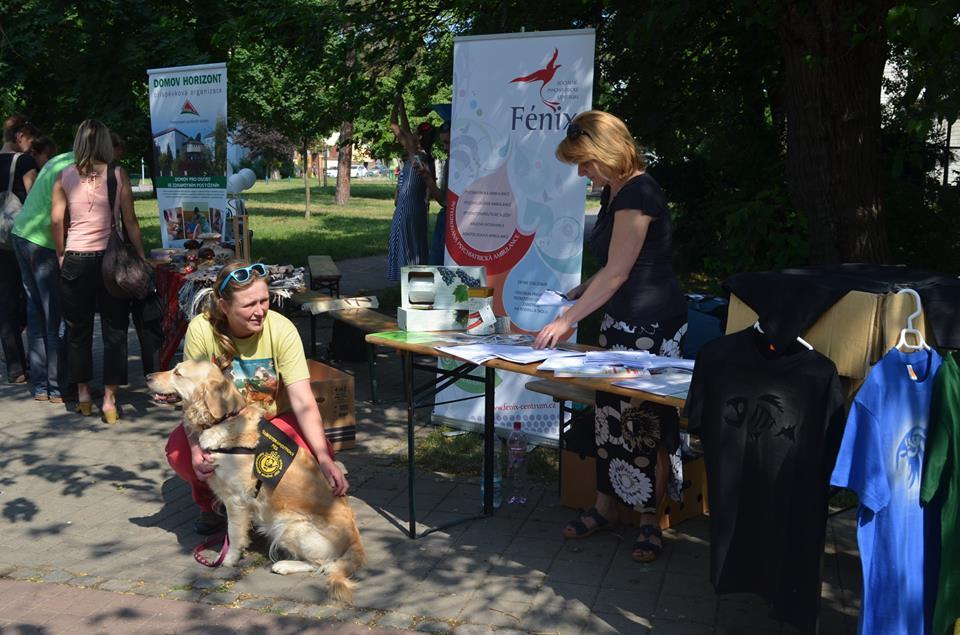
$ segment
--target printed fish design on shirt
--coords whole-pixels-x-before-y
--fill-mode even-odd
[[[896,461],[897,471],[901,469],[901,460],[904,460],[909,469],[909,478],[908,487],[912,487],[919,481],[923,462],[923,456],[925,444],[925,431],[919,426],[913,426],[903,438],[897,448]]]

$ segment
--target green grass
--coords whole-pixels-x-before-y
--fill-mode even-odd
[[[352,182],[350,204],[344,207],[336,206],[333,179],[327,188],[316,185],[317,181],[311,179],[311,220],[304,220],[304,190],[302,179],[259,182],[245,195],[253,237],[253,258],[262,258],[271,263],[306,266],[309,254],[326,254],[337,260],[387,253],[390,227],[394,209],[393,195],[395,184],[387,179],[366,179]],[[141,199],[134,202],[147,250],[161,246],[158,203],[153,199]],[[435,204],[431,210],[431,222],[435,217]]]
[[[450,474],[479,476],[482,463],[483,446],[481,437],[477,434],[467,433],[448,435],[451,429],[446,427],[440,427],[429,432],[426,438],[418,440],[416,450],[417,467],[423,470],[439,472]],[[538,446],[528,454],[528,478],[532,481],[544,483],[556,483],[559,473],[559,465],[556,450]],[[398,465],[406,466],[406,457],[398,460]],[[506,466],[502,464],[502,473],[506,475]]]

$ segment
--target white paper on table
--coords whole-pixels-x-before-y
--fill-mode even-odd
[[[467,344],[469,345],[448,346],[436,347],[435,350],[464,360],[478,365],[496,357],[488,351],[486,345],[478,344]]]
[[[549,358],[557,357],[582,355],[582,353],[558,349],[535,349],[529,346],[520,346],[508,344],[489,344],[480,343],[455,346],[436,347],[436,350],[474,363],[479,364],[494,358],[498,358],[515,363],[524,364],[542,361]]]
[[[545,289],[535,304],[541,306],[553,306],[566,307],[573,306],[577,301],[568,299],[566,295],[550,289]]]
[[[639,390],[650,393],[665,396],[685,397],[689,389],[692,377],[691,373],[681,371],[672,373],[662,373],[646,376],[621,380],[613,382],[616,386]]]
[[[491,345],[490,347],[495,356],[506,361],[522,364],[532,363],[554,358],[576,356],[583,355],[579,352],[560,349],[538,349],[528,346],[502,345]]]
[[[629,367],[650,369],[655,368],[675,368],[693,371],[695,360],[654,355],[646,351],[620,350],[608,350],[606,351],[591,351],[586,353],[585,364],[621,365]]]
[[[578,355],[562,356],[550,357],[538,366],[538,370],[549,371],[560,371],[581,369],[584,365],[585,357],[582,353]]]

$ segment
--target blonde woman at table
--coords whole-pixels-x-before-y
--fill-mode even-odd
[[[595,275],[566,294],[577,303],[539,332],[534,346],[553,347],[570,333],[573,325],[598,309],[604,308],[598,343],[605,348],[643,350],[656,354],[679,357],[686,331],[686,301],[672,268],[672,224],[664,195],[658,184],[646,171],[646,162],[624,122],[606,112],[588,111],[573,119],[555,153],[560,161],[578,166],[578,174],[604,186],[598,216],[589,243],[602,267]],[[657,508],[669,484],[673,498],[679,496],[680,477],[678,411],[674,408],[648,403],[633,407],[627,398],[599,391],[596,396],[595,437],[597,448],[597,492],[595,505],[564,528],[566,538],[582,538],[613,526],[618,516],[618,503],[641,513],[640,533],[633,546],[632,558],[643,563],[657,559],[663,549]]]
[[[51,202],[51,231],[60,266],[60,279],[62,298],[62,314],[67,327],[66,349],[68,381],[77,385],[78,399],[77,411],[84,416],[92,415],[92,403],[89,383],[93,375],[92,339],[95,313],[100,313],[103,344],[103,375],[104,391],[100,418],[107,423],[114,423],[121,418],[116,399],[118,387],[127,383],[127,355],[128,301],[115,298],[108,293],[103,281],[102,264],[115,213],[109,202],[107,179],[114,157],[110,131],[102,122],[90,119],[79,125],[73,144],[74,162],[59,174],[53,188]],[[113,167],[117,185],[115,205],[119,207],[126,233],[140,257],[144,257],[139,225],[134,211],[132,190],[128,176],[122,168]]]
[[[289,319],[269,309],[269,296],[266,265],[233,261],[221,270],[214,284],[214,301],[209,310],[191,320],[185,338],[183,359],[212,361],[231,374],[235,384],[249,404],[255,404],[264,409],[269,420],[314,455],[334,494],[341,497],[347,493],[350,483],[333,459],[335,453],[326,439],[320,413],[310,385],[308,368],[301,339],[296,328]],[[194,529],[201,535],[214,534],[225,526],[225,519],[215,512],[216,500],[212,491],[206,483],[216,468],[214,456],[200,449],[197,439],[188,435],[181,424],[171,433],[166,448],[168,462],[177,474],[191,486],[193,498],[202,511]]]

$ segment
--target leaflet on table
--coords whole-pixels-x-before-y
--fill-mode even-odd
[[[505,344],[466,344],[468,345],[436,347],[436,350],[477,364],[496,358],[519,364],[527,364],[542,361],[549,358],[568,356],[579,356],[583,353],[558,349],[535,349],[529,346],[520,346]]]
[[[552,371],[555,377],[583,377],[606,378],[610,379],[636,377],[649,374],[648,370],[620,364],[590,363],[586,356],[582,355],[576,356],[548,359],[538,366],[538,370]]]
[[[634,378],[648,374],[648,371],[642,369],[632,368],[620,365],[582,365],[564,369],[554,370],[554,377],[565,377],[569,378],[574,377],[607,379]]]
[[[681,370],[671,372],[663,372],[614,382],[614,385],[664,396],[671,396],[685,398],[690,386],[692,374]]]
[[[545,289],[542,293],[535,304],[539,306],[569,307],[575,304],[577,300],[571,300],[563,293],[550,289]]]
[[[591,351],[586,353],[586,364],[618,364],[638,368],[663,368],[667,367],[693,370],[695,361],[685,359],[653,355],[646,351],[618,351],[609,350],[605,351]]]

